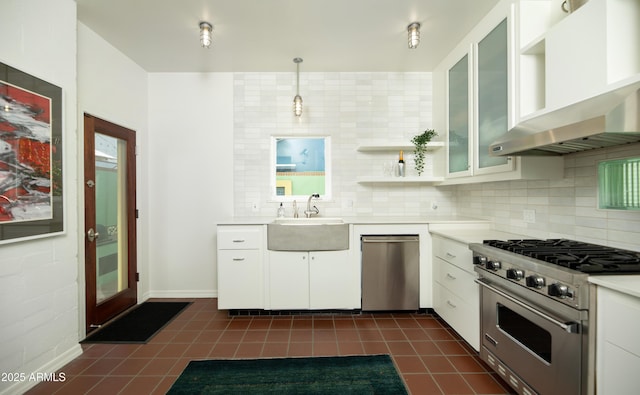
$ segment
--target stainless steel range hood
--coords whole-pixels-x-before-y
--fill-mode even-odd
[[[557,155],[630,143],[640,142],[640,90],[636,86],[630,94],[628,88],[604,94],[585,101],[524,122],[512,129],[489,147],[490,155],[494,156]]]

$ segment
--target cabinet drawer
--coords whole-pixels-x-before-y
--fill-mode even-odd
[[[461,336],[476,350],[479,350],[480,328],[479,303],[469,304],[464,301],[439,284],[435,284],[434,291],[434,310]]]
[[[463,269],[473,274],[472,252],[468,249],[468,245],[463,243],[457,242],[450,239],[435,236],[433,239],[433,247],[434,255]]]
[[[242,227],[224,228],[218,227],[217,239],[218,245],[218,249],[261,249],[262,227]]]
[[[433,262],[434,266],[434,277],[437,282],[467,303],[479,303],[479,293],[478,286],[474,281],[476,276],[465,271],[437,257]]]

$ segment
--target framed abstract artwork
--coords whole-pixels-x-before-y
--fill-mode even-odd
[[[55,235],[64,233],[62,139],[62,89],[56,86],[5,64],[0,63],[0,244]]]

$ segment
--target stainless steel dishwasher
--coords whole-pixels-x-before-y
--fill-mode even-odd
[[[419,310],[419,235],[361,235],[362,259],[362,311],[370,311]]]

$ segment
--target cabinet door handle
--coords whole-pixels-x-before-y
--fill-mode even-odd
[[[246,259],[243,257],[236,257],[231,260],[235,261],[243,261]]]
[[[449,273],[446,274],[447,278],[453,279],[451,280],[456,280],[456,277],[452,275]]]
[[[450,306],[454,308],[457,308],[457,306],[453,303],[450,301],[448,299],[446,303]]]
[[[457,256],[448,252],[446,252],[446,256],[450,258],[454,258]]]
[[[234,243],[242,243],[246,241],[243,239],[235,239],[231,241]]]

